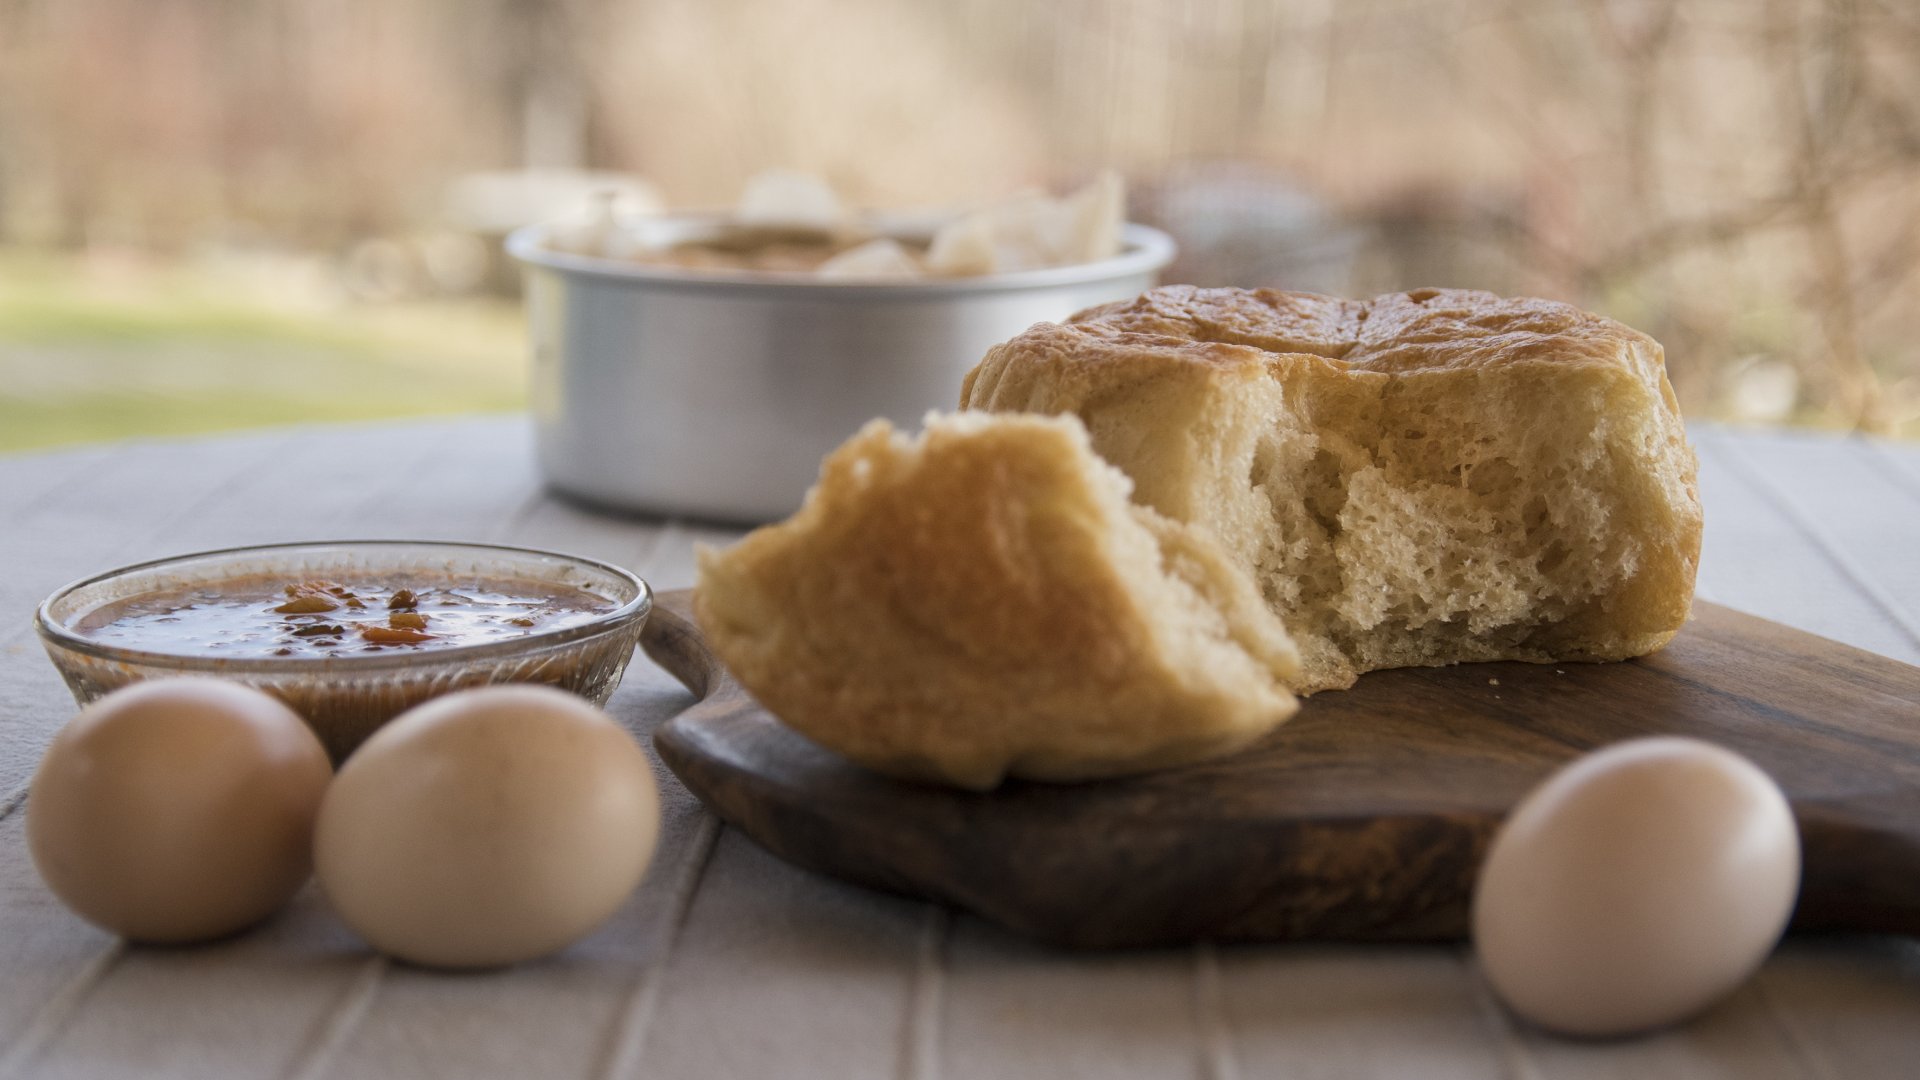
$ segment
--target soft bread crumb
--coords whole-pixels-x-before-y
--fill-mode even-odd
[[[1615,660],[1651,652],[1669,640],[1688,616],[1701,535],[1695,468],[1657,342],[1624,326],[1561,304],[1462,291],[1422,290],[1361,302],[1297,293],[1172,286],[1077,315],[1065,325],[1041,324],[991,351],[965,380],[962,408],[1079,415],[1098,453],[1134,480],[1136,501],[1209,533],[1252,575],[1301,648],[1304,668],[1296,692],[1345,687],[1367,669],[1484,660]]]
[[[1097,458],[1078,419],[974,414],[927,418],[925,434],[912,439],[875,420],[825,460],[818,483],[794,518],[756,531],[728,550],[700,549],[695,611],[713,650],[764,706],[800,733],[864,766],[900,776],[986,790],[1008,776],[1073,781],[1161,767],[1237,750],[1293,714],[1298,704],[1286,687],[1301,676],[1295,646],[1254,585],[1217,544],[1197,530],[1130,502],[1127,478]]]

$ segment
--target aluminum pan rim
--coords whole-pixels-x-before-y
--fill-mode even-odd
[[[512,232],[505,241],[506,251],[521,263],[580,277],[629,286],[798,299],[870,301],[879,300],[922,300],[990,293],[1041,290],[1149,275],[1171,263],[1177,249],[1170,235],[1152,227],[1131,223],[1123,225],[1121,255],[1091,263],[962,278],[900,281],[822,279],[808,275],[777,276],[751,271],[689,271],[613,258],[574,254],[552,250],[544,244],[551,227],[540,224],[525,226]],[[706,215],[683,215],[678,218],[693,224],[720,220]]]

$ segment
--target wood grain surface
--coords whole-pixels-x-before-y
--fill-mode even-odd
[[[1310,697],[1297,717],[1251,749],[1225,759],[1126,779],[1069,785],[1011,782],[985,795],[901,782],[860,769],[792,732],[757,705],[705,648],[684,591],[662,595],[644,640],[647,651],[702,699],[654,735],[661,758],[712,811],[785,860],[847,880],[957,905],[1045,943],[1094,948],[1237,940],[1440,940],[1465,936],[1471,881],[1493,830],[1516,801],[1560,764],[1583,751],[1632,736],[1681,733],[1727,746],[1751,757],[1779,781],[1793,803],[1804,841],[1804,883],[1795,928],[1920,932],[1920,669],[1702,601],[1672,645],[1654,656],[1619,664],[1480,664],[1369,673],[1353,689]]]
[[[632,567],[664,593],[694,582],[694,543],[726,544],[739,534],[690,522],[602,518],[542,494],[524,416],[296,429],[0,457],[0,610],[14,613],[0,632],[0,1077],[166,1080],[434,1078],[966,1080],[1329,1077],[1440,1080],[1808,1080],[1911,1080],[1920,1056],[1920,938],[1887,934],[1798,934],[1782,945],[1747,986],[1703,1017],[1642,1039],[1598,1043],[1557,1039],[1504,1017],[1462,944],[1315,944],[1092,951],[1049,949],[939,903],[913,901],[790,866],[713,816],[662,768],[663,834],[652,872],[601,930],[553,960],[476,978],[386,964],[365,949],[311,887],[268,925],[229,941],[189,950],[125,947],[70,915],[43,887],[25,849],[26,781],[73,701],[32,636],[32,606],[63,582],[122,563],[214,547],[347,535],[489,540],[579,553]],[[1702,597],[1918,665],[1920,653],[1920,445],[1816,434],[1695,428],[1708,525],[1699,578]],[[634,662],[608,710],[642,739],[694,699],[655,664]]]

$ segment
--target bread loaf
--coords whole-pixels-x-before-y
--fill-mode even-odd
[[[1257,583],[1302,650],[1301,692],[1347,686],[1366,669],[1483,660],[1616,660],[1658,649],[1688,615],[1701,536],[1695,467],[1657,342],[1618,323],[1554,302],[1431,289],[1353,301],[1299,293],[1174,286],[1033,328],[990,352],[964,382],[963,409],[1072,414],[1083,419],[1098,454],[1133,478],[1134,500],[1216,538]]]
[[[818,483],[793,519],[757,531],[729,550],[701,549],[695,611],[711,648],[764,706],[799,732],[863,765],[892,774],[985,789],[1009,775],[1058,780],[1089,778],[1173,764],[1238,748],[1263,734],[1298,708],[1286,686],[1299,675],[1295,647],[1246,576],[1207,536],[1129,501],[1127,478],[1095,457],[1077,419],[975,414],[929,419],[924,435],[912,439],[875,420],[825,460]]]

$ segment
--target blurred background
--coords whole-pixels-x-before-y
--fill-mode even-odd
[[[751,173],[776,165],[822,173],[853,202],[885,208],[960,205],[1028,188],[1064,189],[1109,166],[1129,180],[1133,217],[1171,230],[1184,249],[1166,281],[1283,286],[1362,295],[1429,284],[1563,298],[1634,324],[1663,340],[1681,401],[1694,417],[1920,434],[1920,2],[1892,0],[504,0],[0,0],[0,451],[110,437],[332,419],[514,408],[523,399],[523,341],[514,275],[497,246],[512,225],[567,211],[610,182],[653,206],[724,207]]]

